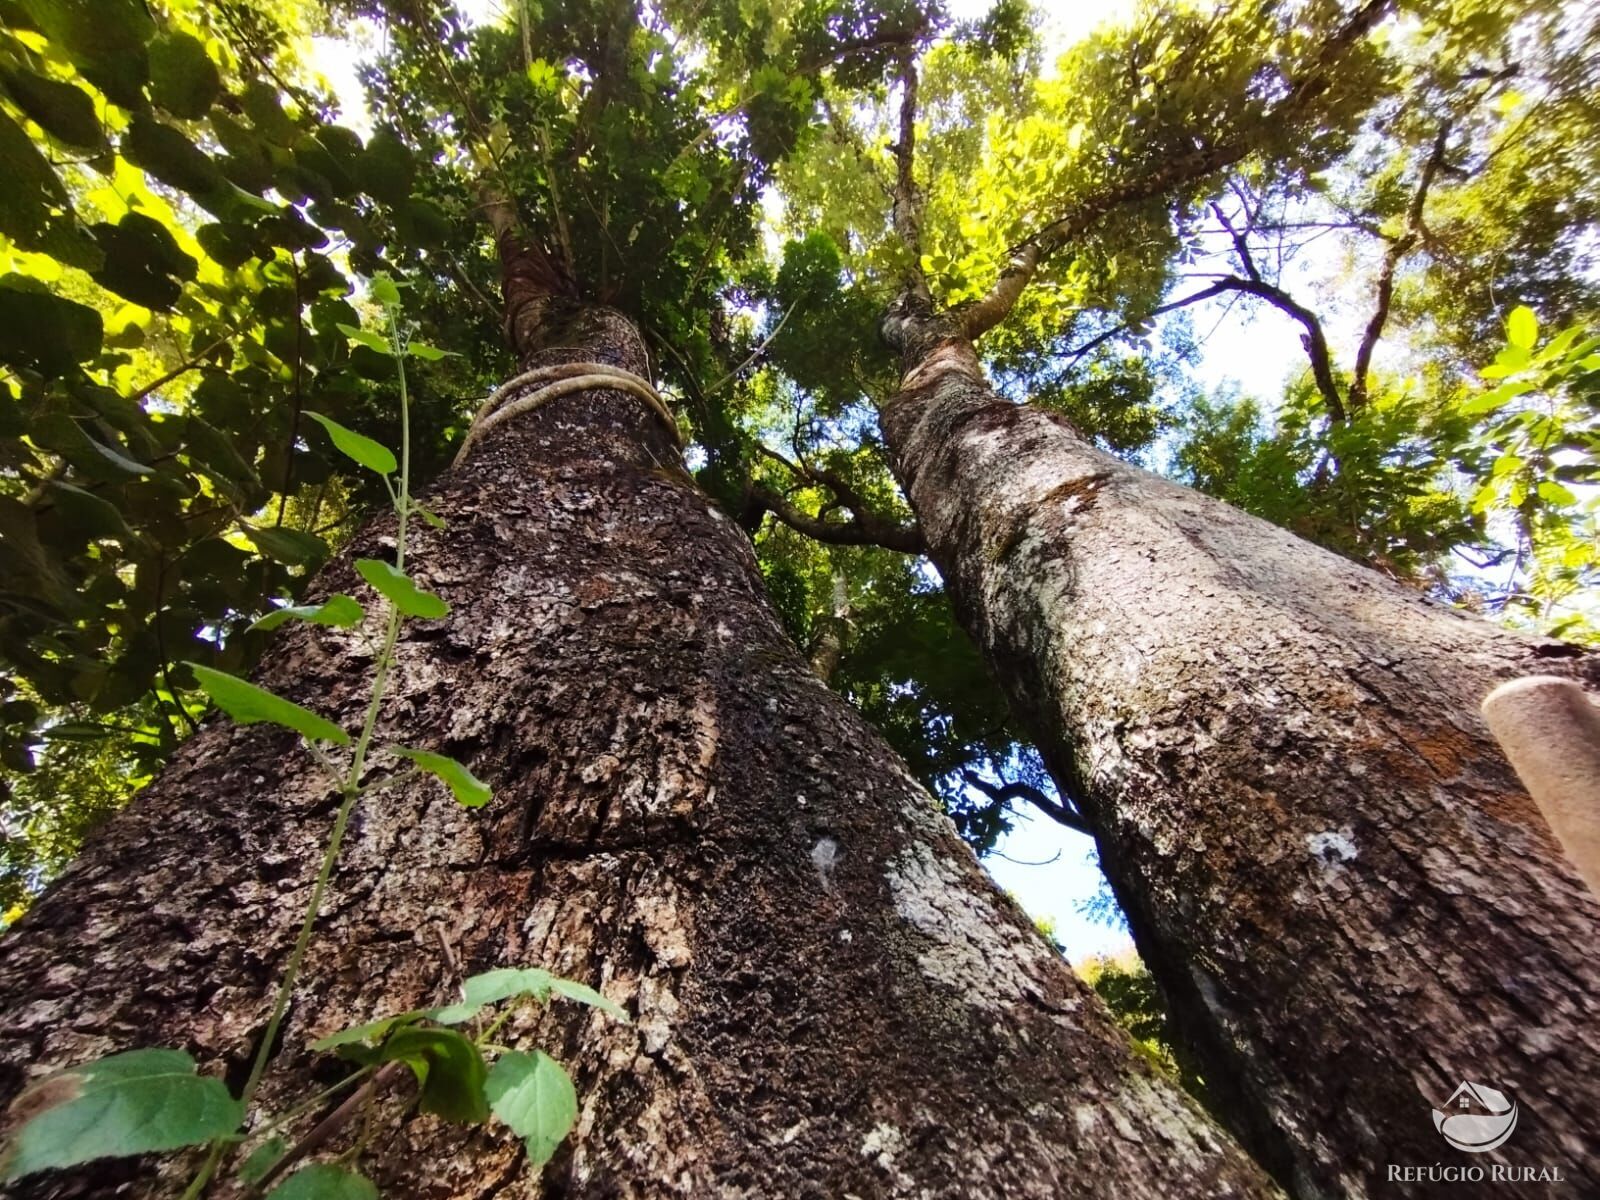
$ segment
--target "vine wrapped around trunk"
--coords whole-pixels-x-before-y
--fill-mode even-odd
[[[884,433],[899,477],[964,624],[1094,828],[1104,866],[1220,1109],[1251,1150],[1300,1196],[1412,1194],[1388,1168],[1432,1165],[1451,1152],[1429,1115],[1465,1079],[1514,1093],[1522,1121],[1498,1161],[1560,1168],[1567,1179],[1600,1180],[1600,968],[1593,951],[1600,906],[1575,875],[1480,718],[1479,701],[1501,679],[1555,671],[1600,681],[1597,658],[1565,643],[1517,635],[1442,606],[1282,530],[1098,451],[1058,416],[997,397],[959,325],[912,302],[897,306],[884,331],[905,356],[902,388],[882,409]]]
[[[866,723],[817,679],[770,611],[748,540],[683,473],[670,433],[636,395],[590,390],[495,429],[426,501],[447,528],[418,530],[413,575],[453,605],[448,619],[405,626],[379,732],[457,755],[497,790],[487,809],[463,810],[434,784],[414,781],[361,802],[261,1098],[278,1113],[329,1081],[310,1039],[375,1016],[452,1000],[462,976],[496,966],[539,965],[593,985],[633,1013],[632,1027],[567,1008],[517,1016],[500,1040],[546,1047],[573,1070],[582,1106],[575,1135],[531,1186],[514,1140],[418,1117],[382,1125],[365,1168],[392,1195],[465,1198],[525,1187],[560,1196],[1138,1196],[1271,1194],[1261,1173],[1175,1086],[1151,1073],[1095,998],[983,874],[934,804]],[[0,944],[0,1093],[50,1069],[135,1045],[181,1045],[237,1087],[262,1028],[336,797],[285,732],[211,721]],[[509,260],[508,311],[524,365],[595,360],[646,373],[637,333],[619,314],[541,296]],[[258,679],[348,725],[366,694],[374,631],[305,627],[285,632]],[[193,1162],[119,1163],[28,1181],[31,1196],[174,1195]],[[357,588],[349,557],[382,555],[389,526],[378,521],[318,581],[317,592]]]

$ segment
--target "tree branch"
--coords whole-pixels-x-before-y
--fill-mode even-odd
[[[931,304],[931,292],[921,265],[921,212],[914,176],[915,154],[915,128],[918,97],[918,78],[914,46],[908,43],[901,50],[899,57],[899,80],[902,88],[898,141],[892,146],[896,167],[892,207],[892,227],[908,256],[905,284],[906,290],[921,301]]]
[[[1404,232],[1390,243],[1379,275],[1376,306],[1363,334],[1356,356],[1353,376],[1349,390],[1349,406],[1357,412],[1366,404],[1371,361],[1386,324],[1392,304],[1394,279],[1401,262],[1417,243],[1423,232],[1423,214],[1429,189],[1444,163],[1451,123],[1447,120],[1442,124],[1429,156],[1425,162],[1415,191],[1408,206]]]
[[[896,552],[919,555],[925,552],[925,545],[919,529],[914,526],[903,526],[873,514],[854,512],[852,521],[836,522],[809,515],[779,493],[761,483],[751,483],[751,500],[774,515],[784,524],[817,541],[838,545],[874,545]]]
[[[1093,837],[1093,832],[1077,808],[1052,800],[1039,789],[1025,782],[1020,781],[998,784],[990,783],[972,770],[962,770],[962,776],[965,782],[979,790],[997,803],[1025,800],[1061,825]]]
[[[967,337],[975,340],[1005,318],[1042,262],[1057,250],[1075,240],[1116,208],[1162,195],[1240,161],[1256,147],[1248,138],[1226,138],[1168,159],[1164,165],[1140,179],[1113,185],[1083,200],[1073,212],[1049,224],[1019,245],[987,296],[958,311]],[[1279,127],[1327,89],[1332,72],[1347,50],[1387,14],[1394,0],[1369,0],[1326,42],[1310,68],[1263,120],[1263,127]]]

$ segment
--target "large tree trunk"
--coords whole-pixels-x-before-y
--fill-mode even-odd
[[[452,999],[461,976],[500,965],[539,965],[594,985],[635,1014],[631,1028],[569,1005],[514,1020],[501,1039],[547,1048],[573,1068],[582,1110],[575,1136],[535,1183],[504,1129],[467,1133],[425,1117],[385,1125],[367,1165],[393,1196],[1260,1196],[1272,1190],[1256,1166],[1170,1083],[1151,1074],[1094,997],[980,871],[934,803],[866,724],[816,678],[771,613],[747,538],[689,481],[659,420],[631,395],[589,391],[499,427],[427,500],[449,528],[419,531],[413,573],[454,605],[448,620],[407,624],[381,723],[382,738],[456,753],[497,790],[488,809],[464,811],[432,783],[414,783],[362,801],[262,1100],[280,1112],[330,1077],[307,1041],[357,1021]],[[287,734],[213,719],[0,945],[0,1092],[49,1069],[136,1045],[179,1044],[239,1084],[293,936],[336,798]],[[375,618],[364,629],[286,631],[259,679],[353,727],[369,687]],[[617,314],[532,297],[512,312],[525,364],[595,359],[646,372],[637,332]],[[193,1160],[141,1174],[123,1163],[21,1186],[31,1196],[171,1195]],[[357,537],[353,554],[381,554],[392,525],[381,520]],[[347,560],[325,571],[318,592],[359,587]]]
[[[1600,906],[1579,881],[1480,719],[1476,706],[1497,680],[1536,671],[1600,678],[1594,656],[1550,640],[1521,637],[1453,611],[1268,524],[1099,452],[1056,416],[998,398],[954,323],[902,309],[884,327],[904,353],[908,373],[881,416],[894,464],[962,620],[1096,830],[1103,862],[1145,955],[1204,1065],[1208,1090],[1253,1152],[1300,1196],[1410,1194],[1389,1168],[1497,1162],[1548,1166],[1600,1188]],[[1514,1093],[1522,1122],[1502,1150],[1476,1160],[1447,1146],[1429,1115],[1465,1079]]]

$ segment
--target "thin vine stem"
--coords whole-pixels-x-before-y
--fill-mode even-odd
[[[355,804],[364,794],[360,784],[397,645],[402,613],[389,603],[383,644],[377,661],[371,694],[341,789],[342,798],[291,953],[275,995],[271,1014],[240,1097],[240,1110],[247,1113],[269,1063],[301,969]],[[409,509],[409,469],[410,447],[408,400],[404,366],[405,348],[394,310],[386,309],[390,341],[398,372],[401,419],[400,479],[394,504],[397,512],[396,569],[404,570]],[[203,1165],[180,1199],[196,1200],[215,1174],[233,1137],[215,1138]],[[327,758],[313,745],[313,757],[326,764]]]

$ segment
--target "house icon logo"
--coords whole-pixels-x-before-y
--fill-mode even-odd
[[[1517,1103],[1498,1090],[1475,1082],[1462,1082],[1442,1108],[1432,1108],[1434,1126],[1452,1147],[1470,1153],[1481,1153],[1493,1150],[1505,1143],[1515,1129],[1518,1118]]]

